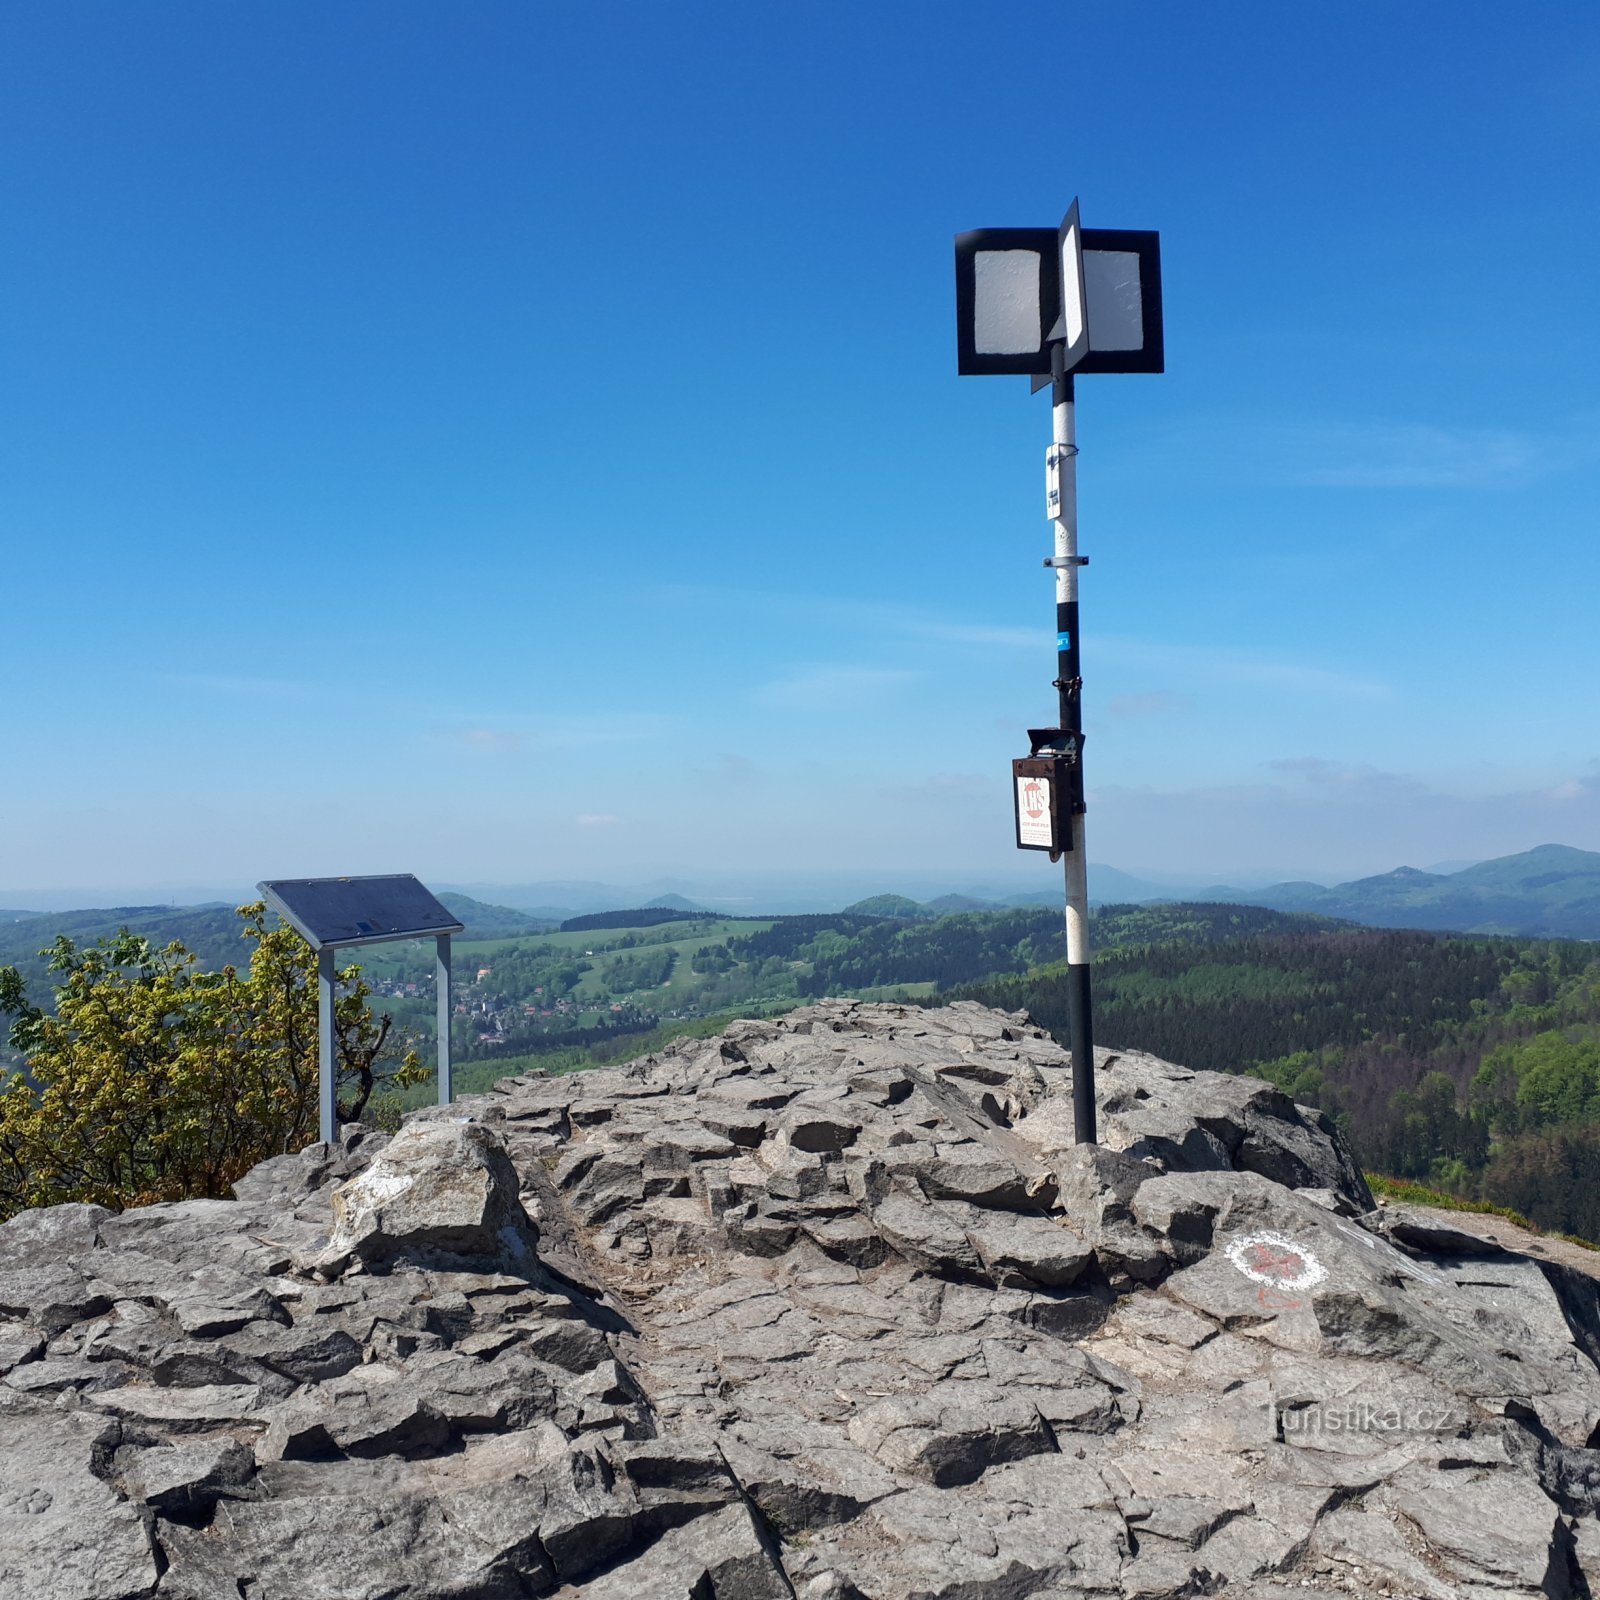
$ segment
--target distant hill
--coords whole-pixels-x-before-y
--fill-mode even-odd
[[[892,894],[879,894],[856,902],[844,908],[843,914],[912,920],[926,919],[935,914],[920,902],[904,896]]]
[[[443,892],[436,897],[465,924],[466,932],[462,937],[475,940],[510,938],[549,932],[559,926],[560,918],[542,917],[522,910],[486,903],[466,895],[452,892]]]
[[[0,966],[17,966],[35,999],[43,998],[49,987],[47,963],[40,953],[64,935],[82,948],[126,929],[145,936],[158,948],[176,940],[198,956],[201,969],[216,971],[229,964],[245,965],[253,948],[240,936],[241,923],[232,905],[219,902],[200,906],[125,906],[17,916],[0,911]],[[557,923],[508,908],[489,905],[460,894],[446,893],[438,897],[467,927],[466,937],[481,939],[514,937],[551,931]]]
[[[708,909],[678,894],[666,894],[647,901],[644,909],[666,909],[680,911],[695,915],[714,915]]]
[[[1557,938],[1600,939],[1600,854],[1552,843],[1518,854],[1485,861],[1450,874],[1435,874],[1404,866],[1384,874],[1327,887],[1312,883],[1284,883],[1257,890],[1211,889],[1204,898],[1265,906],[1284,911],[1309,911],[1381,927]]]
[[[1002,909],[1000,903],[967,895],[952,893],[925,902],[925,906],[928,911],[941,915],[972,911],[990,911]]]
[[[1119,904],[1191,898],[1188,894],[1099,863],[1091,863],[1089,870],[1090,901],[1095,904]],[[1063,900],[1063,887],[1058,868],[1055,886],[1036,891],[1008,896],[1005,903],[1012,905],[1056,905]],[[1198,897],[1209,901],[1230,898],[1208,890]]]
[[[47,990],[47,963],[39,954],[63,935],[81,947],[125,929],[147,936],[156,948],[177,940],[198,956],[203,970],[219,970],[226,965],[247,963],[251,949],[239,932],[242,925],[232,906],[221,902],[209,905],[179,908],[167,906],[127,906],[38,914],[19,921],[0,921],[0,966],[16,966],[37,1001]]]
[[[657,906],[649,908],[638,908],[590,913],[570,918],[561,923],[560,932],[573,932],[623,928],[642,928],[670,922],[704,920],[714,914],[700,911],[687,911],[674,908]]]

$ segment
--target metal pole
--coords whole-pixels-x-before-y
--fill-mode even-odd
[[[335,983],[335,951],[333,947],[323,947],[318,954],[319,1006],[319,1069],[320,1137],[325,1143],[332,1144],[337,1138],[337,1084],[334,999]]]
[[[450,1105],[453,1095],[450,1027],[451,1009],[451,945],[450,934],[436,936],[436,973],[437,1069],[438,1104]]]
[[[1056,605],[1060,726],[1078,735],[1079,789],[1082,785],[1082,688],[1078,610],[1079,569],[1076,488],[1075,400],[1073,376],[1057,372],[1052,382],[1053,442],[1058,458],[1060,501],[1055,521]],[[1074,809],[1071,819],[1071,848],[1065,854],[1065,925],[1068,961],[1069,1041],[1073,1070],[1075,1141],[1083,1145],[1097,1142],[1090,993],[1087,869],[1083,813]]]

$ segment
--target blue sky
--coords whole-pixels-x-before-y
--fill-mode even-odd
[[[1053,620],[1041,478],[1049,405],[1020,379],[956,378],[950,237],[971,226],[1051,226],[1077,194],[1086,225],[1162,231],[1168,373],[1082,380],[1079,414],[1090,857],[1147,875],[1333,877],[1507,853],[1549,840],[1600,849],[1600,718],[1595,713],[1600,351],[1600,13],[1590,4],[1093,5],[379,4],[14,6],[0,25],[0,638],[10,691],[0,737],[0,903],[26,904],[26,890],[244,884],[275,874],[412,870],[441,883],[823,872],[1049,886],[1054,870],[1011,847],[1007,764],[1052,710]]]

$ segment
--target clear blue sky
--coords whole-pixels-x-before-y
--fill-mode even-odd
[[[1590,3],[1048,4],[80,4],[10,7],[0,27],[0,628],[8,689],[0,740],[0,904],[41,888],[247,885],[262,875],[410,869],[441,883],[839,869],[1049,886],[1054,869],[1011,848],[1007,763],[1052,711],[1053,618],[1041,484],[1049,405],[1020,379],[956,379],[950,237],[971,226],[1052,225],[1075,194],[1087,225],[1162,231],[1169,372],[1079,384],[1090,858],[1144,874],[1342,876],[1565,843],[1600,849],[1596,596],[1600,589],[1600,10]]]

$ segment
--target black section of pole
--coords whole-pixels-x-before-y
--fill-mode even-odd
[[[1078,601],[1057,602],[1056,617],[1058,655],[1059,727],[1081,735],[1082,729]]]
[[[1090,997],[1090,964],[1069,964],[1067,971],[1069,990],[1069,1044],[1073,1067],[1074,1135],[1077,1144],[1093,1144],[1097,1142],[1096,1110],[1094,1086],[1092,1023]]]

